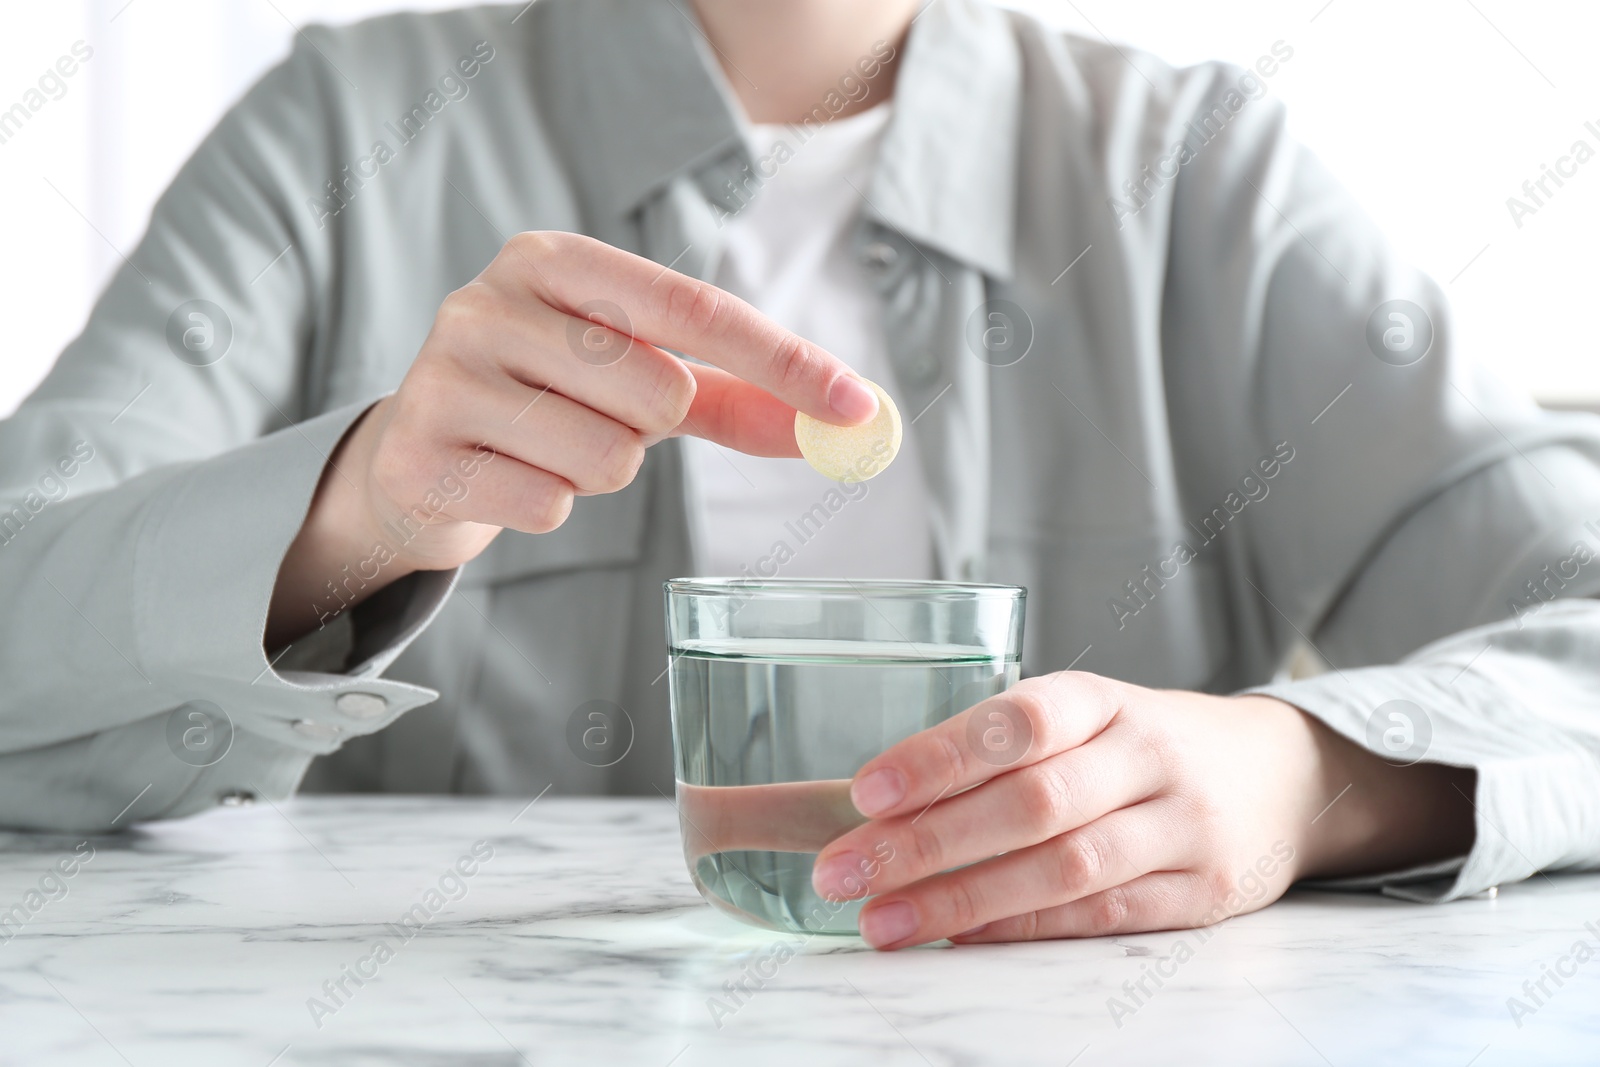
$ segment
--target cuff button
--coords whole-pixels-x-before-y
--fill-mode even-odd
[[[895,264],[899,257],[899,250],[892,244],[886,241],[878,240],[869,242],[862,246],[859,253],[859,261],[861,265],[876,273],[885,272]]]
[[[315,740],[322,741],[332,740],[339,736],[340,732],[338,727],[331,725],[303,719],[298,719],[291,722],[291,729],[302,736]]]
[[[367,720],[377,718],[387,711],[387,701],[384,697],[374,694],[362,692],[346,692],[337,696],[334,702],[337,710],[352,719]]]

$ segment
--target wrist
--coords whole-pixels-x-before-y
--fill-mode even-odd
[[[1342,877],[1400,869],[1463,855],[1470,851],[1475,835],[1475,815],[1472,804],[1476,775],[1472,769],[1422,762],[1407,766],[1394,765],[1292,705],[1279,701],[1280,706],[1293,713],[1314,754],[1291,807],[1302,821],[1297,877]]]
[[[417,570],[392,550],[369,503],[366,474],[376,411],[383,401],[362,413],[337,445],[324,468],[302,526],[280,566],[263,641],[268,650],[279,648],[313,629],[318,629],[384,586]]]
[[[384,424],[388,397],[368,408],[352,425],[331,455],[303,527],[318,548],[317,554],[336,569],[355,558],[365,558],[378,543],[384,542],[381,509],[373,499],[372,480],[369,475],[376,440]],[[402,566],[400,546],[392,546],[394,563],[386,566]]]
[[[1331,785],[1339,774],[1321,732],[1326,729],[1295,706],[1273,697],[1253,694],[1228,698],[1236,713],[1248,714],[1255,722],[1253,763],[1276,780],[1272,792],[1278,799],[1271,807],[1268,839],[1285,841],[1294,848],[1294,857],[1283,865],[1291,882],[1311,875],[1325,862],[1329,843],[1324,826],[1323,810],[1342,785]]]

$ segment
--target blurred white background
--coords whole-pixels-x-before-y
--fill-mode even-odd
[[[1547,402],[1600,403],[1600,344],[1593,325],[1600,270],[1593,242],[1600,225],[1600,157],[1589,162],[1518,229],[1505,203],[1581,138],[1600,152],[1599,3],[1496,0],[1239,0],[1222,4],[1191,0],[1012,0],[1019,6],[1087,36],[1125,42],[1179,63],[1217,57],[1248,65],[1280,39],[1295,50],[1269,87],[1289,108],[1293,128],[1349,186],[1405,255],[1434,275],[1454,299],[1463,344]],[[0,112],[18,102],[80,40],[94,50],[91,58],[0,149],[0,204],[4,204],[0,313],[5,330],[0,366],[0,416],[12,410],[79,328],[112,267],[138,240],[155,199],[200,138],[248,85],[287,52],[294,26],[310,21],[342,22],[398,7],[453,7],[428,0],[403,5],[377,0],[54,0],[8,6],[0,18]]]

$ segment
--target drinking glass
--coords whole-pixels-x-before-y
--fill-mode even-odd
[[[898,742],[1004,690],[1019,679],[1026,590],[990,584],[870,580],[678,579],[665,583],[677,802],[686,860],[695,885],[710,904],[748,923],[802,933],[855,933],[860,903],[821,899],[811,888],[812,861],[825,843],[866,821],[849,802],[850,779],[867,761]]]

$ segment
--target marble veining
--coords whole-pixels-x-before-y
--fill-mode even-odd
[[[1227,921],[1207,938],[1181,931],[1080,941],[874,953],[856,938],[800,937],[746,927],[716,913],[696,895],[682,861],[675,814],[666,800],[321,797],[218,811],[100,839],[0,834],[0,920],[24,918],[0,928],[0,1062],[21,1064],[244,1065],[499,1065],[996,1064],[1453,1064],[1600,1063],[1600,958],[1577,962],[1578,940],[1600,954],[1600,876],[1540,876],[1486,899],[1429,908],[1374,896],[1297,892],[1264,912]],[[1571,977],[1546,977],[1561,959]],[[1532,1009],[1512,1018],[1509,997]]]

